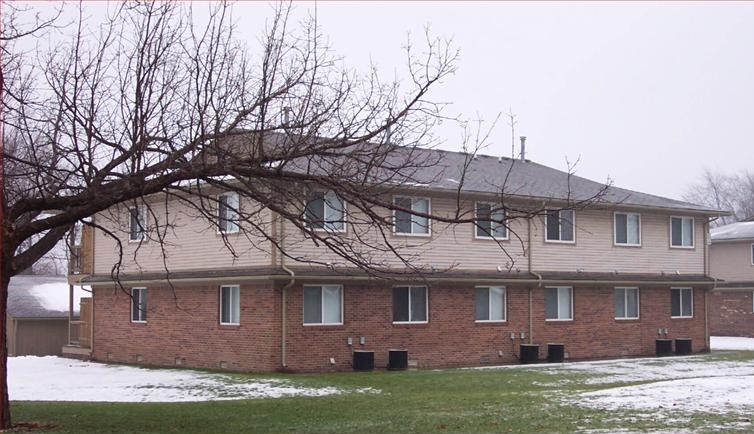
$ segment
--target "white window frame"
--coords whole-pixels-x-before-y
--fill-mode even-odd
[[[406,288],[408,292],[408,311],[409,321],[393,321],[392,324],[425,324],[429,323],[429,287],[422,285],[395,285],[391,290],[391,298],[393,297],[393,291],[397,288]],[[412,321],[411,318],[411,288],[424,288],[425,292],[425,306],[426,320],[422,321]],[[391,299],[391,307],[392,307],[391,316],[392,318],[394,315],[394,310],[395,308],[394,303]]]
[[[475,305],[475,310],[474,314],[476,323],[507,323],[507,307],[508,299],[507,288],[504,286],[489,286],[481,285],[479,286],[475,286],[475,297],[474,301]],[[476,290],[479,289],[483,289],[483,288],[488,290],[488,301],[487,306],[488,314],[488,318],[492,318],[492,313],[491,308],[492,306],[490,302],[489,303],[492,288],[502,289],[503,293],[503,319],[499,320],[495,319],[480,320],[476,319]]]
[[[412,231],[411,233],[401,232],[397,232],[396,215],[396,210],[393,210],[392,214],[393,222],[393,226],[392,230],[393,234],[399,236],[422,237],[431,237],[432,233],[432,220],[427,217],[427,233],[414,233],[413,230],[415,223],[412,221],[411,227]],[[414,210],[414,201],[419,200],[427,200],[427,214],[432,214],[432,208],[431,199],[428,197],[398,195],[397,195],[393,197],[393,204],[394,206],[397,199],[411,199],[411,209]]]
[[[617,316],[617,312],[614,313],[615,320],[635,320],[640,319],[640,311],[641,307],[640,302],[640,289],[637,287],[615,287],[613,293],[617,290],[624,290],[624,311],[625,316],[621,317]],[[627,291],[625,291],[629,289],[636,289],[636,294],[637,316],[633,317],[628,316],[628,309],[626,308],[628,305],[627,300],[628,302]]]
[[[695,249],[695,238],[696,234],[695,219],[694,217],[684,216],[670,216],[669,221],[669,244],[670,248],[677,249]],[[683,243],[683,220],[691,220],[692,234],[691,245],[689,246],[682,245]],[[674,245],[673,242],[673,232],[672,234],[673,219],[681,219],[681,245]]]
[[[680,290],[679,292],[680,298],[679,302],[680,316],[672,316],[672,298],[671,301],[671,318],[675,319],[694,318],[694,293],[693,288],[689,287],[671,287],[671,298],[672,296],[672,290]],[[683,311],[683,290],[688,290],[690,295],[691,301],[690,305],[691,307],[691,316],[686,316],[682,315]]]
[[[147,323],[147,313],[146,308],[142,309],[141,306],[145,303],[143,303],[145,296],[148,296],[147,287],[132,287],[130,293],[130,323]],[[134,301],[133,297],[134,291],[139,291],[139,312],[138,319],[134,320]]]
[[[751,265],[754,265],[754,244],[753,242],[750,246],[750,253]]]
[[[307,327],[328,326],[342,326],[344,323],[343,316],[344,318],[344,292],[343,285],[327,284],[319,284],[317,285],[304,285],[302,289],[302,325]],[[340,321],[336,323],[332,323],[324,322],[325,314],[324,292],[322,288],[327,286],[338,288],[340,293]],[[314,287],[320,289],[320,314],[322,319],[321,322],[313,323],[307,323],[305,319],[305,303],[304,294],[307,287],[311,288]]]
[[[570,210],[572,213],[572,228],[573,240],[562,240],[562,222],[563,220],[560,216],[560,212],[565,211],[562,209],[547,209],[545,213],[544,231],[544,239],[546,243],[567,244],[576,244],[576,214],[575,210],[571,209]],[[547,228],[548,226],[549,213],[552,211],[558,211],[558,218],[559,240],[551,240],[547,238],[548,232]]]
[[[498,228],[494,227],[495,222],[490,219],[491,233],[489,236],[478,235],[479,228],[478,223],[479,219],[478,212],[478,205],[490,205],[490,215],[492,218],[492,212],[498,205],[488,202],[477,201],[474,204],[475,225],[474,223],[474,238],[484,240],[495,240],[502,241],[509,240],[509,230],[507,226],[500,223],[496,223],[501,227],[505,229],[505,235],[501,237],[495,236],[494,231]],[[507,214],[506,210],[501,208],[502,209],[497,210],[503,213],[503,219],[507,219]]]
[[[306,210],[308,207],[309,202],[308,193],[306,198],[304,216],[305,224],[306,228],[312,231],[338,233],[346,233],[347,229],[347,202],[332,190],[319,189],[315,189],[310,192],[319,192],[323,193],[323,228],[317,228],[311,227],[307,215]],[[343,213],[342,221],[335,221],[342,224],[342,228],[336,228],[332,227],[333,220],[328,220],[328,209],[332,213],[333,208],[328,206],[326,196],[328,192],[332,192],[342,203]]]
[[[240,230],[239,214],[240,208],[240,197],[237,192],[225,192],[217,196],[217,234],[231,234],[238,233]],[[230,218],[226,218],[226,225],[231,224],[233,225],[233,230],[227,230],[227,226],[223,230],[220,215],[220,208],[222,205],[220,197],[231,197],[234,196],[236,200],[236,209],[228,208],[226,212],[232,212],[234,215]]]
[[[560,310],[560,293],[559,289],[564,288],[568,288],[570,291],[570,310],[571,318],[558,318],[550,319],[546,318],[546,306],[545,309],[545,322],[564,322],[573,321],[575,316],[574,307],[574,290],[572,286],[549,286],[544,289],[557,289],[558,313]]]
[[[146,205],[142,204],[137,205],[128,207],[128,237],[129,243],[134,243],[146,241],[147,223],[147,214]],[[132,222],[132,210],[137,209],[137,221],[141,224],[141,228],[140,237],[136,238],[132,238],[133,231],[131,226]]]
[[[240,307],[241,299],[240,289],[240,285],[234,285],[221,285],[219,291],[219,304],[218,308],[219,320],[220,325],[228,325],[235,326],[240,325],[240,315],[241,311]],[[238,292],[238,306],[235,306],[238,312],[238,322],[223,322],[222,314],[223,302],[223,298],[222,296],[224,288],[235,288]],[[234,306],[231,303],[230,308],[232,310]],[[232,317],[232,313],[229,315]],[[231,299],[232,302],[232,296]]]
[[[614,230],[614,235],[613,242],[614,246],[625,247],[642,247],[642,221],[640,213],[630,212],[614,212],[613,226]],[[628,240],[628,216],[638,216],[638,243],[630,243],[627,241],[626,243],[619,243],[617,240],[617,215],[626,215],[627,224],[626,225],[626,239]]]

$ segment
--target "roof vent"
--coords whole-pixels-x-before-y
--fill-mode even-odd
[[[286,127],[290,126],[290,118],[292,110],[291,107],[287,106],[283,108],[283,126]]]
[[[526,136],[520,136],[520,159],[521,161],[525,161],[525,154],[526,150],[525,148]]]

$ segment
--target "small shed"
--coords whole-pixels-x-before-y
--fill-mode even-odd
[[[65,276],[18,275],[11,279],[8,292],[7,325],[8,355],[15,356],[34,355],[38,356],[51,355],[61,355],[62,347],[69,342],[69,285]],[[74,300],[74,316],[78,317],[79,299],[89,294],[80,287],[75,287]]]

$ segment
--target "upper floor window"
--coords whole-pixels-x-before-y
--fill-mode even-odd
[[[312,229],[318,230],[341,231],[345,230],[345,208],[344,201],[331,189],[326,191],[312,191],[308,194],[305,212],[306,226]]]
[[[238,223],[239,197],[237,192],[228,192],[218,196],[218,218],[217,222],[219,233],[233,233],[238,232],[239,228]]]
[[[635,287],[629,287],[625,288],[614,288],[615,314],[615,319],[639,319],[639,289]]]
[[[549,287],[545,289],[545,316],[546,320],[573,320],[573,291],[572,287]]]
[[[430,235],[429,219],[424,216],[419,216],[409,212],[401,210],[394,210],[394,231],[396,234],[411,235]],[[407,209],[423,214],[430,214],[430,200],[427,198],[401,197],[394,197],[394,204],[399,207]]]
[[[131,322],[146,322],[147,318],[147,288],[131,288]]]
[[[575,227],[574,222],[575,214],[573,210],[565,209],[561,210],[548,210],[546,213],[546,241],[557,242],[565,242],[570,243],[574,242]]]
[[[671,217],[670,220],[671,242],[671,247],[694,248],[694,218],[690,217]]]
[[[693,293],[692,288],[671,288],[671,316],[677,318],[689,318],[693,317]]]
[[[129,241],[139,241],[145,239],[147,214],[146,213],[146,205],[138,205],[129,208]]]
[[[480,322],[487,321],[499,321],[501,322],[506,320],[506,306],[505,297],[506,299],[505,287],[477,287],[475,290],[475,310],[476,312],[475,319]]]
[[[616,245],[635,246],[641,246],[641,218],[639,213],[614,213],[614,242]]]
[[[398,323],[427,323],[427,318],[428,304],[427,287],[423,286],[404,286],[393,288],[393,322]]]
[[[476,223],[475,237],[480,238],[508,239],[508,231],[505,225],[506,217],[505,210],[500,208],[496,208],[492,205],[488,203],[477,202],[475,211]]]
[[[343,322],[342,311],[342,286],[338,285],[305,285],[303,289],[304,321],[304,325],[341,325]]]
[[[240,287],[237,285],[224,285],[220,287],[220,324],[227,325],[236,325],[240,324]]]

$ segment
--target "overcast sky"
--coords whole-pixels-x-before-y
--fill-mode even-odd
[[[434,35],[452,37],[461,54],[457,73],[443,82],[431,96],[436,100],[452,103],[447,113],[490,120],[511,108],[517,116],[516,136],[527,135],[527,158],[560,169],[566,169],[566,159],[579,161],[576,174],[601,182],[610,177],[617,186],[679,199],[689,184],[698,179],[705,168],[733,173],[750,168],[754,159],[754,2],[712,3],[589,2],[585,3],[507,2],[317,2],[317,18],[333,49],[351,66],[364,72],[371,60],[390,78],[405,65],[404,47],[409,32],[418,39],[429,24]],[[265,20],[271,17],[272,5],[260,2],[240,2],[233,7],[242,37],[255,49]],[[504,117],[493,133],[486,154],[511,156],[511,131]],[[459,130],[442,127],[443,149],[461,150]],[[315,3],[295,2],[296,14],[314,13]],[[195,11],[204,8],[195,2]]]

